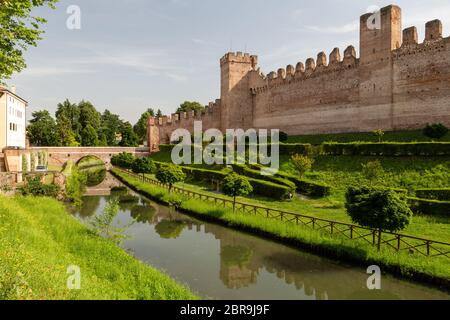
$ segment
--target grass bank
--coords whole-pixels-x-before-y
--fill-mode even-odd
[[[163,273],[140,262],[112,243],[93,234],[83,225],[68,214],[62,204],[51,198],[26,198],[22,197],[8,198],[0,196],[0,300],[12,299],[65,300],[87,299],[154,300],[193,299],[197,298],[187,288],[179,284]],[[81,271],[81,290],[67,290],[67,268],[72,265],[79,266]]]
[[[121,180],[135,190],[163,204],[180,203],[179,209],[184,212],[209,221],[213,221],[237,229],[247,231],[310,251],[366,266],[376,264],[383,267],[383,270],[406,277],[434,284],[450,290],[450,273],[449,262],[447,258],[425,258],[405,253],[400,253],[387,249],[378,250],[374,247],[363,242],[351,241],[339,236],[335,236],[301,227],[291,224],[237,213],[233,213],[231,209],[226,209],[199,200],[189,199],[176,194],[169,194],[166,189],[142,182],[135,178],[114,168],[113,173]]]

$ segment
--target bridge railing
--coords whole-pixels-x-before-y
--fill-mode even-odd
[[[308,228],[312,230],[324,232],[331,235],[344,237],[345,239],[362,241],[374,246],[378,246],[378,240],[381,235],[380,246],[392,249],[398,252],[406,252],[432,258],[441,257],[445,257],[450,259],[450,243],[396,233],[389,232],[385,232],[352,224],[329,220],[281,210],[237,201],[235,205],[235,210],[241,213],[285,222]],[[188,197],[188,198],[202,200],[224,208],[233,209],[234,204],[232,200],[220,197],[173,186],[172,191]],[[123,172],[145,183],[168,189],[168,186],[154,179],[118,168]]]

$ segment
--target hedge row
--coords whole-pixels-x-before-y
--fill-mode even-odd
[[[420,189],[416,190],[416,196],[417,198],[433,200],[444,201],[450,201],[450,188],[444,188],[442,189]]]
[[[292,175],[282,172],[278,172],[275,176],[283,180],[287,180],[295,184],[297,191],[302,194],[313,197],[323,197],[328,196],[331,192],[331,186],[323,183],[320,183],[310,180],[304,178],[300,179]],[[262,166],[260,165],[249,165],[254,170],[261,170]]]
[[[292,188],[284,185],[275,184],[275,183],[252,178],[248,178],[248,179],[254,190],[253,191],[254,194],[278,200],[284,200],[289,197],[292,192]],[[227,173],[216,171],[186,167],[182,167],[183,171],[188,177],[197,181],[202,181],[215,179],[216,180],[223,181],[227,174]]]
[[[369,156],[450,156],[450,143],[446,142],[438,143],[440,142],[405,143],[361,143],[326,143],[322,145],[322,155],[332,155],[336,156],[341,155],[349,155],[356,156],[354,155]]]
[[[441,201],[424,199],[416,198],[408,198],[408,203],[412,211],[416,214],[431,215],[446,216],[450,216],[450,201]]]
[[[251,169],[244,165],[232,165],[234,172],[247,177],[260,180],[263,179],[269,181],[273,183],[282,185],[286,186],[290,188],[292,192],[295,192],[296,188],[296,187],[295,183],[287,179],[272,175],[264,176],[262,175],[260,170],[257,170]]]

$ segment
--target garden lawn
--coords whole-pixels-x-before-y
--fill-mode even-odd
[[[184,286],[179,284],[161,272],[140,262],[112,243],[91,233],[85,226],[69,215],[62,204],[52,198],[26,198],[22,197],[8,198],[0,196],[0,300],[11,299],[42,299],[46,300],[61,299],[156,299],[193,299],[197,298]],[[72,265],[79,266],[81,270],[81,290],[67,290],[67,268]]]

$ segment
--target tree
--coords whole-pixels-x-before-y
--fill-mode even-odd
[[[159,109],[158,108],[156,115],[157,118],[162,118],[163,116],[163,114],[161,110]]]
[[[412,213],[405,200],[400,197],[394,190],[388,189],[383,189],[367,187],[350,187],[346,194],[346,209],[353,222],[365,227],[373,228],[378,230],[378,250],[381,246],[381,237],[382,231],[397,232],[403,230],[409,225]]]
[[[315,161],[311,158],[298,154],[291,156],[291,162],[293,165],[298,174],[299,174],[300,178],[309,170],[311,170],[312,167]]]
[[[32,119],[30,120],[30,124],[27,128],[27,134],[31,144],[37,146],[58,146],[59,142],[55,120],[53,118],[47,110],[40,110],[32,113]]]
[[[155,113],[153,109],[149,108],[146,112],[143,113],[138,121],[133,128],[135,132],[139,139],[139,143],[142,145],[147,138],[147,131],[148,119],[155,116]]]
[[[423,130],[423,133],[426,137],[439,140],[448,134],[449,130],[446,126],[440,123],[437,124],[429,125],[425,126],[427,127]]]
[[[125,147],[137,147],[138,145],[138,138],[136,134],[133,129],[132,125],[128,122],[124,122],[121,126],[120,131],[122,138],[119,144],[120,146]]]
[[[177,113],[193,111],[197,111],[201,112],[205,110],[205,107],[200,104],[199,102],[191,101],[184,101],[177,110]]]
[[[23,53],[30,46],[37,46],[37,42],[42,39],[41,36],[43,32],[40,27],[47,21],[40,17],[32,16],[31,12],[37,7],[47,6],[53,8],[57,0],[18,0],[10,1],[2,0],[0,3],[0,84],[6,79],[9,79],[14,72],[19,72],[24,69],[26,65]]]
[[[227,195],[233,198],[233,211],[235,211],[236,203],[236,197],[240,196],[244,196],[249,194],[253,192],[253,188],[247,178],[239,175],[235,173],[229,175],[224,179],[223,192]]]
[[[85,128],[90,124],[93,128],[100,129],[101,123],[101,115],[92,104],[92,103],[82,100],[78,105],[78,107],[80,111],[80,116],[79,120],[81,128]]]
[[[136,158],[132,155],[134,154],[126,153],[120,153],[122,154],[114,155],[111,159],[111,164],[115,166],[118,166],[124,169],[131,169],[135,159]]]
[[[378,142],[381,143],[383,139],[384,135],[385,137],[385,133],[382,129],[378,129],[378,130],[373,131],[373,134],[378,138]]]
[[[71,103],[67,98],[63,103],[59,103],[57,106],[57,110],[55,114],[57,120],[58,122],[61,118],[65,118],[70,123],[70,127],[75,136],[81,132],[80,115],[80,109],[78,105]]]
[[[279,134],[279,138],[280,142],[287,142],[289,138],[289,135],[288,134],[284,132],[280,132]]]
[[[157,171],[156,175],[156,179],[162,183],[168,185],[169,187],[169,193],[170,193],[174,184],[180,182],[184,181],[186,178],[186,176],[181,167],[177,165],[171,164],[163,164],[165,165],[161,165]]]
[[[79,144],[74,133],[72,129],[71,123],[65,115],[60,115],[58,119],[57,120],[57,134],[60,141],[60,145],[63,146],[75,147],[79,146]]]
[[[105,110],[101,117],[101,133],[102,137],[106,140],[106,145],[111,146],[117,146],[117,135],[120,131],[123,123],[118,115],[112,113],[108,110]]]
[[[150,174],[154,172],[156,168],[154,163],[150,158],[146,157],[142,158],[136,158],[133,162],[132,167],[132,171],[137,174],[142,174],[144,178],[145,174]]]
[[[82,130],[81,135],[82,146],[89,147],[93,147],[98,145],[98,136],[96,131],[93,126],[89,124]]]

